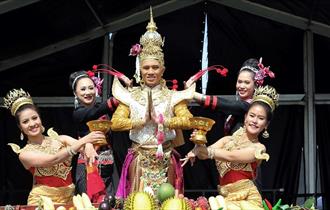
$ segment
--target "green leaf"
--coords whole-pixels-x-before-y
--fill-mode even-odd
[[[287,210],[291,207],[287,204],[283,205],[281,205],[280,208],[282,210]]]
[[[309,209],[313,207],[315,202],[315,198],[313,197],[309,197],[305,202],[303,206],[304,208],[308,208]]]

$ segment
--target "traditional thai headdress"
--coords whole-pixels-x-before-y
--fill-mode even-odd
[[[270,70],[270,66],[266,67],[263,65],[262,60],[262,56],[259,60],[258,67],[258,69],[252,66],[246,65],[244,66],[240,69],[240,73],[243,70],[248,69],[255,73],[254,79],[257,85],[258,86],[259,86],[263,85],[264,79],[265,77],[269,76],[271,78],[275,78],[275,74]]]
[[[270,107],[273,112],[278,105],[279,95],[274,87],[266,85],[267,86],[261,86],[256,89],[254,93],[253,100],[252,102],[260,101],[265,103],[270,106]]]
[[[4,107],[10,110],[12,115],[15,116],[16,113],[18,109],[22,106],[26,104],[33,104],[33,101],[31,97],[28,92],[26,92],[22,89],[14,89],[10,91],[9,91],[5,97],[3,98],[4,100]]]
[[[134,76],[135,80],[136,78],[136,82],[140,82],[140,65],[144,59],[154,59],[159,61],[162,66],[164,66],[164,55],[162,49],[162,48],[164,44],[164,39],[162,39],[161,35],[157,32],[157,28],[156,24],[153,19],[152,9],[150,6],[150,20],[146,28],[148,30],[141,36],[140,40],[140,44],[134,44],[130,50],[130,54],[128,55],[134,56],[138,56],[138,58],[136,62],[136,72]]]

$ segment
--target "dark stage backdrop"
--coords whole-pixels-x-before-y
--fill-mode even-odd
[[[182,89],[182,82],[200,69],[201,52],[202,48],[204,11],[208,11],[209,35],[209,65],[222,64],[230,70],[227,78],[219,77],[214,72],[210,72],[207,94],[219,95],[234,94],[237,73],[243,61],[251,57],[257,58],[262,57],[265,65],[269,65],[276,75],[276,79],[264,81],[274,86],[280,94],[303,94],[303,31],[270,21],[247,13],[211,3],[199,4],[176,11],[167,15],[155,18],[160,34],[165,37],[165,44],[164,48],[166,71],[164,75],[166,79],[179,79],[179,89]],[[99,38],[71,48],[0,73],[0,93],[3,97],[6,92],[12,88],[21,87],[30,92],[31,96],[73,96],[68,83],[68,77],[71,72],[90,68],[93,64],[102,63],[103,43],[103,38]],[[303,134],[304,106],[279,106],[269,129],[271,136],[268,140],[261,140],[266,146],[271,158],[268,163],[263,161],[259,178],[261,190],[284,188],[284,192],[275,196],[284,198],[284,202],[291,203],[298,190],[298,178],[301,156],[304,139]],[[24,204],[32,182],[30,174],[22,167],[17,157],[6,144],[11,141],[22,146],[26,143],[19,140],[19,131],[13,118],[6,109],[0,108],[0,204]],[[114,38],[113,65],[117,70],[124,72],[127,76],[132,77],[135,70],[135,57],[128,57],[130,47],[139,41],[140,36],[144,33],[147,22],[127,28],[116,33]],[[190,190],[202,189],[215,190],[218,182],[218,177],[213,161],[197,161],[193,168],[189,164],[184,168],[185,182],[185,189]],[[329,155],[325,155],[329,148],[328,138],[329,134],[328,123],[321,123],[323,119],[327,122],[328,108],[321,107],[318,111],[317,138],[321,163],[322,191],[329,188]],[[75,129],[72,124],[72,108],[41,108],[42,117],[46,128],[53,127],[61,134],[67,134],[75,136]],[[205,110],[195,105],[191,110],[194,114],[214,118],[217,122],[207,136],[211,144],[223,135],[223,128],[224,116]],[[127,132],[112,133],[117,166],[120,171],[127,149],[130,145]],[[328,65],[327,54],[322,53],[330,50],[329,41],[319,38],[315,44],[316,53],[315,60],[322,58],[316,64],[319,71],[315,74],[320,80],[325,79],[327,74],[320,74],[321,70],[327,69]],[[178,151],[184,155],[193,148],[192,143],[188,142],[183,146],[179,147]],[[330,93],[329,88],[325,85],[320,85],[316,87],[322,89],[322,93]],[[191,196],[200,196],[200,192],[189,192]],[[191,131],[187,131],[183,133],[188,140]],[[263,195],[272,199],[268,192]],[[200,91],[200,82],[196,90]]]
[[[316,127],[317,125],[316,141],[318,149],[316,155],[318,156],[315,158],[319,159],[321,191],[325,193],[325,197],[327,202],[325,202],[326,208],[324,209],[330,209],[330,194],[329,190],[330,184],[330,157],[328,152],[330,151],[330,146],[329,142],[330,136],[330,125],[328,122],[330,114],[330,106],[328,105],[320,105],[316,106]],[[318,167],[314,166],[316,167],[310,170],[314,170]]]

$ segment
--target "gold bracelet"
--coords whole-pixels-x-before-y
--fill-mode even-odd
[[[215,152],[213,148],[209,147],[207,147],[208,157],[210,159],[214,159]]]
[[[77,154],[77,152],[73,150],[71,146],[68,146],[67,145],[66,150],[70,156],[73,156]]]
[[[69,147],[67,145],[66,150],[69,155],[69,156],[73,156],[73,155]]]
[[[70,147],[70,152],[74,155],[76,155],[78,153],[73,149],[72,148],[70,145],[69,149]]]

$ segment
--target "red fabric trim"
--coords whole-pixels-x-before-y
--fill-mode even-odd
[[[107,102],[108,107],[112,112],[113,108],[111,99],[108,99]]]
[[[35,182],[35,184],[39,184],[48,186],[53,187],[60,187],[67,186],[71,184],[72,184],[72,176],[70,171],[66,179],[58,178],[60,177],[50,176],[34,176]],[[33,168],[30,168],[29,170],[32,174],[33,175],[35,170],[34,166]]]
[[[217,97],[215,96],[213,96],[212,105],[212,109],[213,111],[216,107],[217,103]]]
[[[116,108],[118,106],[119,102],[116,98],[111,98],[112,102],[113,100],[113,104]]]
[[[88,166],[86,167],[87,173],[86,178],[87,176],[87,184],[86,188],[87,194],[88,195],[90,199],[95,200],[105,189],[105,185],[101,177],[98,172],[98,169],[96,165],[92,165],[94,166]]]
[[[240,170],[231,170],[227,172],[224,176],[219,178],[220,184],[220,186],[226,185],[244,179],[249,179],[253,180],[256,176],[256,171],[257,163],[255,162],[251,163],[251,164],[253,171],[253,172],[244,171]]]
[[[210,98],[210,96],[206,96],[205,103],[204,101],[204,106],[205,108],[209,107],[210,103],[211,96]]]
[[[110,110],[113,111],[114,111],[114,109],[118,106],[119,102],[119,101],[112,97],[113,98],[111,98],[107,100],[107,104]]]

